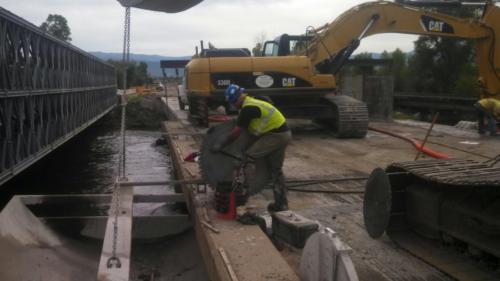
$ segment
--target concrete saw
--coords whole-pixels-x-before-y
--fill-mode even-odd
[[[231,183],[234,170],[240,165],[244,149],[251,143],[251,137],[247,132],[242,132],[242,135],[232,143],[224,147],[221,152],[213,152],[212,147],[217,143],[222,142],[236,125],[236,120],[232,120],[217,125],[210,128],[204,138],[201,146],[199,163],[203,178],[206,182],[212,185],[223,183]]]
[[[217,125],[210,128],[204,138],[201,146],[199,163],[203,178],[206,182],[213,186],[222,185],[231,185],[235,169],[239,168],[241,164],[243,154],[253,143],[258,138],[243,130],[238,139],[224,147],[221,152],[213,152],[211,149],[215,144],[224,140],[229,135],[231,131],[236,125],[236,120],[232,120]],[[246,176],[246,185],[250,194],[254,194],[262,190],[269,181],[271,176],[267,165],[266,158],[249,160],[246,166],[245,172]]]

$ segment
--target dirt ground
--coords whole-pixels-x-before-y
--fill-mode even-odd
[[[448,276],[422,261],[398,246],[385,235],[381,239],[375,240],[369,237],[364,227],[362,211],[363,194],[348,195],[289,192],[289,201],[290,209],[308,218],[319,221],[323,225],[329,227],[338,232],[342,240],[353,248],[352,258],[361,280],[451,280]],[[309,122],[292,120],[293,140],[287,151],[284,170],[287,178],[333,178],[367,176],[376,167],[385,168],[388,164],[399,161],[409,161],[414,160],[417,152],[410,143],[393,137],[372,131],[363,139],[337,139]],[[449,126],[437,126],[430,136],[427,147],[445,153],[452,158],[465,158],[483,161],[500,154],[500,139],[481,137],[474,132],[457,130]],[[369,125],[419,140],[424,138],[428,124],[418,122],[411,124],[373,122]],[[338,184],[322,184],[303,188],[330,190],[334,189],[355,190],[363,189],[366,181],[351,181]],[[272,198],[272,192],[266,191],[251,198],[251,203],[262,210]],[[297,269],[300,251],[283,251],[286,260]],[[425,154],[420,159],[427,158]]]
[[[362,210],[363,202],[363,194],[335,194],[303,193],[289,191],[289,208],[306,217],[319,222],[324,226],[329,227],[338,233],[341,239],[353,249],[351,256],[359,276],[361,280],[453,280],[448,276],[397,245],[385,235],[376,240],[369,237],[364,226]],[[293,142],[288,146],[284,168],[286,179],[301,178],[318,179],[322,178],[367,177],[373,169],[379,167],[383,168],[392,163],[400,161],[414,161],[417,151],[412,144],[397,138],[370,130],[364,139],[338,139],[324,129],[304,120],[288,120],[293,132]],[[481,161],[491,159],[500,154],[500,138],[482,137],[475,132],[458,129],[450,126],[436,125],[431,133],[425,146],[431,149],[445,154],[452,158],[463,158]],[[422,142],[430,125],[429,123],[410,121],[395,122],[370,122],[371,127],[390,131]],[[320,184],[303,188],[330,190],[334,189],[363,190],[365,181],[350,181],[337,184]],[[264,212],[268,203],[273,199],[271,190],[266,190],[252,197],[247,205],[254,205],[258,211]],[[286,248],[280,253],[297,273],[301,251],[296,249]],[[184,125],[190,126],[186,119],[186,113],[178,109],[173,98],[168,98],[169,106]],[[429,157],[425,155],[420,155],[421,160]]]

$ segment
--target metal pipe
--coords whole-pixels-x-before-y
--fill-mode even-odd
[[[365,27],[361,33],[358,37],[357,39],[360,40],[363,38],[368,31],[375,23],[380,17],[378,14],[373,14],[369,22]]]

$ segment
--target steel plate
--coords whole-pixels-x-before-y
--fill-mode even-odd
[[[384,170],[380,168],[376,168],[371,173],[366,185],[365,190],[363,206],[364,223],[367,231],[372,238],[380,238],[385,231],[388,225],[390,216],[391,204],[391,187],[389,179]]]
[[[118,0],[123,6],[127,7],[131,7],[149,10],[165,12],[170,13],[174,13],[181,12],[190,8],[198,4],[204,0],[185,0],[181,1],[175,0]]]

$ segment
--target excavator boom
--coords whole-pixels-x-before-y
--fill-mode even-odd
[[[384,33],[398,33],[422,35],[452,37],[475,40],[477,44],[477,62],[479,69],[479,75],[485,79],[488,92],[497,97],[500,93],[500,57],[496,54],[500,52],[500,39],[496,35],[496,30],[500,30],[500,8],[490,4],[486,4],[483,16],[480,20],[456,17],[413,7],[390,2],[381,1],[362,4],[348,10],[331,23],[313,31],[316,35],[310,42],[304,54],[308,56],[312,64],[323,70],[327,69],[331,73],[335,74],[345,61],[357,47],[361,39],[372,35]]]
[[[368,114],[366,105],[348,96],[340,96],[336,88],[336,74],[357,47],[362,39],[372,35],[383,33],[399,33],[451,37],[474,40],[476,44],[476,54],[478,69],[486,88],[483,94],[500,100],[500,55],[500,36],[496,36],[496,32],[500,30],[500,8],[488,2],[484,6],[484,10],[481,19],[460,18],[419,8],[386,1],[378,1],[363,4],[350,9],[331,23],[299,36],[283,34],[278,40],[269,41],[264,44],[263,56],[255,57],[217,57],[206,54],[192,59],[186,67],[186,89],[191,117],[207,126],[209,108],[214,108],[221,105],[227,106],[223,96],[224,89],[231,83],[237,84],[246,89],[248,94],[255,96],[266,96],[272,99],[276,106],[289,118],[311,119],[329,125],[339,137],[359,138],[366,135],[368,123]]]

